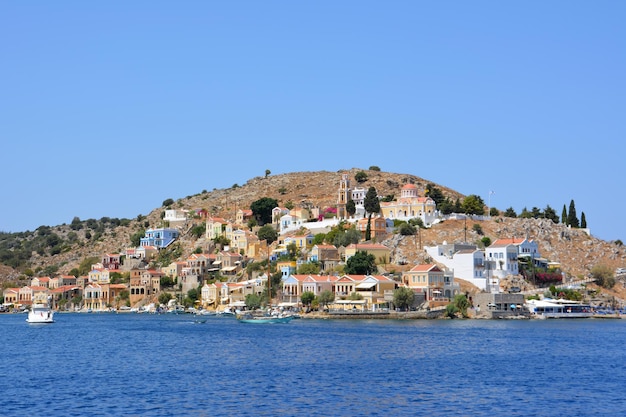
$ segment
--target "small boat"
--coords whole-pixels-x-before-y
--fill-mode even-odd
[[[37,300],[33,303],[26,320],[29,323],[39,323],[46,324],[54,322],[54,313],[50,307],[48,301]]]
[[[271,324],[288,323],[295,317],[291,315],[276,315],[258,316],[254,316],[250,314],[242,314],[237,316],[237,321],[244,323]]]

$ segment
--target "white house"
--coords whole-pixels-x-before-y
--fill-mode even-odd
[[[518,248],[516,245],[508,243],[494,243],[485,249],[486,268],[489,268],[490,276],[500,278],[504,278],[509,275],[519,275],[518,260]]]
[[[454,271],[454,277],[467,281],[478,287],[479,289],[491,292],[498,292],[499,284],[499,279],[489,268],[495,268],[485,260],[485,251],[477,249],[476,245],[466,244],[448,244],[444,242],[444,244],[432,247],[425,247],[426,252],[437,262],[443,264],[448,269]]]

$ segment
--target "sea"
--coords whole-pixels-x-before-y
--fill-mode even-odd
[[[296,319],[287,324],[244,324],[231,317],[201,317],[188,314],[82,313],[56,313],[54,324],[36,325],[26,323],[26,314],[0,314],[0,376],[0,416],[451,416],[626,416],[626,372],[625,368],[626,320],[608,319],[515,320],[397,320]]]

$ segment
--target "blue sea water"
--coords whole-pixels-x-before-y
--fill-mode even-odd
[[[208,317],[205,323],[195,323],[191,315],[93,314],[57,314],[54,325],[29,325],[22,314],[0,314],[1,341],[0,416],[42,415],[55,416],[466,416],[626,416],[624,355],[626,320],[513,320],[509,321],[463,320],[294,320],[288,324],[243,324],[232,318]]]

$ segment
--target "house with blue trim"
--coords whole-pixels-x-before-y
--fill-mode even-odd
[[[160,249],[165,248],[171,244],[175,239],[179,237],[179,232],[177,229],[169,228],[160,228],[156,229],[148,229],[145,234],[146,236],[140,239],[140,246],[152,246],[156,247]]]

